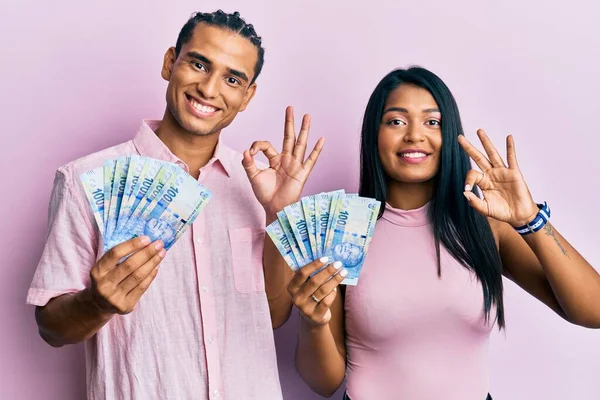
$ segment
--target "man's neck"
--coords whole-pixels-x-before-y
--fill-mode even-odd
[[[167,112],[156,132],[160,140],[168,147],[171,152],[185,163],[189,168],[189,173],[197,179],[201,168],[206,165],[213,156],[220,136],[220,132],[204,136],[199,136],[184,130]]]

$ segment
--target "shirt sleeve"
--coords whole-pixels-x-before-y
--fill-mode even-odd
[[[96,261],[98,245],[98,234],[91,212],[85,213],[81,196],[85,196],[80,188],[73,185],[72,173],[64,167],[57,170],[50,200],[48,212],[48,231],[46,243],[26,298],[27,305],[44,306],[53,298],[68,293],[78,292],[86,287],[90,282],[89,272]]]

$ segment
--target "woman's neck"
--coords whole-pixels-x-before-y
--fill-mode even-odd
[[[386,201],[394,208],[405,210],[410,210],[419,208],[425,205],[431,198],[433,194],[434,186],[433,180],[425,182],[413,183],[409,183],[394,181],[393,180],[388,183],[387,190],[387,197]]]

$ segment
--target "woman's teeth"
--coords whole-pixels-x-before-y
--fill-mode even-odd
[[[412,158],[422,158],[427,156],[427,154],[419,152],[413,152],[411,153],[401,153],[400,155],[401,157]]]

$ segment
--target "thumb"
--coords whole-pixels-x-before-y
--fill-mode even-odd
[[[488,216],[488,209],[486,201],[481,199],[471,191],[462,192],[469,203],[470,206],[482,215],[484,216]]]

